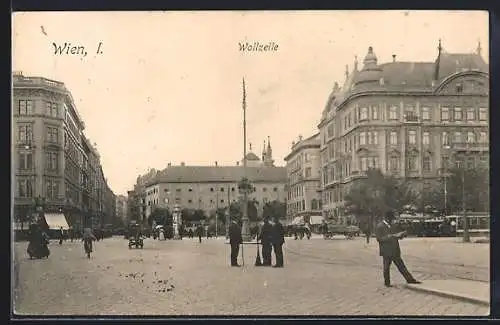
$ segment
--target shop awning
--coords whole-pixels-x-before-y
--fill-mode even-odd
[[[310,216],[310,223],[311,225],[315,225],[322,224],[323,220],[323,216],[319,215],[320,216],[316,215],[313,215],[315,216]]]
[[[66,217],[61,213],[45,213],[45,220],[50,229],[60,229],[61,227],[65,230],[69,229],[68,222],[67,224]]]

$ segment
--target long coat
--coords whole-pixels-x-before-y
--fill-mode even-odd
[[[379,246],[380,256],[389,257],[400,257],[401,253],[399,242],[398,238],[388,236],[397,232],[396,227],[392,226],[388,226],[385,222],[381,222],[377,224],[375,233]]]
[[[231,223],[231,224],[229,227],[229,238],[230,244],[238,245],[242,243],[243,241],[242,236],[242,232],[240,227],[235,223]]]
[[[268,223],[264,223],[261,229],[260,234],[260,240],[262,244],[271,244],[272,242],[273,235],[272,230],[272,225]]]
[[[285,242],[284,237],[285,232],[284,229],[283,225],[281,223],[277,222],[272,227],[272,243],[275,245],[280,245],[284,243]]]

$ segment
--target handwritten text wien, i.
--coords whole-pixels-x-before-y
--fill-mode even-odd
[[[69,42],[65,42],[60,44],[55,44],[57,43],[53,42],[54,55],[70,55],[86,57],[88,53],[85,46],[81,45],[75,45]],[[99,55],[103,54],[103,49],[102,51],[103,46],[102,42],[99,42],[98,47],[97,45],[95,54]]]

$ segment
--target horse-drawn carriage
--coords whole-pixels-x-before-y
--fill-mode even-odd
[[[128,245],[129,249],[133,248],[133,247],[142,249],[144,245],[142,230],[141,226],[140,225],[135,223],[130,223],[128,229],[128,238],[129,242]]]

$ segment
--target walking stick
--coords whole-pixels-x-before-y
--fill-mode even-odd
[[[241,248],[242,256],[242,266],[244,266],[244,245],[242,242],[241,244],[242,250]]]

